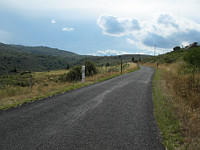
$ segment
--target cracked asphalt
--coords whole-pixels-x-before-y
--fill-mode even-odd
[[[21,106],[21,107],[0,111],[0,149],[3,150],[162,150],[166,149],[162,146],[159,130],[156,123],[153,109],[152,92],[152,78],[154,74],[154,69],[152,68],[141,66],[141,69],[132,73],[127,74],[102,82],[52,97]]]

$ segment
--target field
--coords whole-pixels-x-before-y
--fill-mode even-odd
[[[110,66],[106,67],[104,66],[96,68],[98,69],[98,73],[95,75],[90,77],[86,77],[85,81],[87,81],[85,83],[77,82],[60,82],[59,77],[65,73],[66,73],[70,70],[62,70],[43,72],[34,72],[30,73],[28,72],[9,75],[4,75],[0,76],[0,109],[5,109],[10,107],[14,107],[37,99],[41,99],[45,97],[47,97],[60,93],[81,87],[104,80],[120,75],[121,72],[120,65],[116,65],[118,66]],[[126,73],[132,71],[137,68],[137,65],[133,63],[127,63],[123,64],[123,73]]]

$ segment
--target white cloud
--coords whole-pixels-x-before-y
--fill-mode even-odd
[[[192,43],[185,42],[185,41],[181,43],[182,44],[180,45],[184,47],[189,45],[190,44]]]
[[[101,13],[109,13],[117,15],[126,16],[130,17],[138,15],[139,16],[148,14],[151,12],[162,12],[160,11],[168,12],[181,13],[184,15],[189,15],[194,17],[199,16],[199,0],[188,0],[190,1],[184,0],[161,0],[150,0],[152,1],[143,0],[137,1],[139,0],[125,0],[127,1],[121,0],[85,0],[2,0],[0,1],[0,5],[4,8],[8,8],[14,10],[20,11],[22,13],[26,15],[52,15],[51,12],[56,12],[58,13],[54,15],[61,16],[60,10],[66,12],[62,14],[66,14],[69,10],[71,10],[77,11],[89,14],[90,16],[94,14],[99,15],[99,11]],[[193,8],[189,10],[191,11],[186,11],[186,8]],[[25,12],[29,11],[28,12],[30,13],[23,13]],[[44,12],[45,9],[45,14]]]
[[[52,24],[55,24],[56,22],[55,18],[54,20],[53,18],[51,21]]]
[[[100,50],[95,53],[91,53],[87,55],[101,56],[105,56],[118,55],[130,54],[134,54],[129,52],[117,50],[111,50],[109,49],[107,50],[103,51],[105,50]]]
[[[163,50],[161,49],[167,50],[171,49],[175,46],[179,45],[181,46],[183,42],[186,43],[191,43],[195,41],[200,42],[200,24],[193,22],[195,21],[178,16],[170,14],[155,14],[157,15],[153,15],[146,20],[141,21],[139,22],[135,19],[135,24],[129,19],[103,15],[98,20],[98,24],[101,29],[102,29],[102,33],[111,36],[123,36],[127,37],[127,43],[134,45],[141,49],[145,49],[149,51],[154,51],[154,46],[156,43],[157,50],[158,52]]]
[[[192,20],[181,17],[175,15],[161,14],[156,18],[154,18],[153,24],[149,24],[151,28],[143,28],[144,32],[145,31],[140,39],[142,43],[143,44],[147,46],[151,47],[155,44],[156,44],[158,48],[168,49],[172,49],[175,45],[180,45],[180,47],[183,42],[191,43],[195,41],[199,42],[200,38],[200,24],[194,23]]]
[[[68,31],[69,32],[74,30],[74,28],[71,28],[66,27],[62,28],[62,31]]]
[[[104,34],[112,36],[122,36],[130,34],[141,29],[140,25],[138,21],[134,19],[122,18],[116,16],[108,15],[101,15],[98,20],[97,23],[98,25],[102,30]]]
[[[129,38],[127,38],[127,42],[130,44],[131,44],[135,45],[136,43],[137,42]]]

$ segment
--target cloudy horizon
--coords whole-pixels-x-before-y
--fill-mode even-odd
[[[28,46],[46,46],[69,51],[79,54],[85,55],[89,54],[102,56],[107,55],[135,54],[139,53],[152,55],[154,52],[154,48],[156,44],[156,54],[159,54],[170,51],[176,46],[185,46],[194,42],[200,42],[200,14],[198,13],[199,5],[197,0],[185,1],[187,0],[176,0],[178,1],[166,0],[161,1],[155,0],[150,1],[142,0],[138,2],[134,0],[110,0],[109,2],[104,0],[99,1],[85,0],[32,0],[28,1],[24,0],[0,0],[0,15],[1,19],[0,26],[0,42],[8,44],[16,44]]]

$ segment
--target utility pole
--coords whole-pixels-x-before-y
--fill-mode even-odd
[[[139,63],[141,61],[140,50],[139,51]]]

